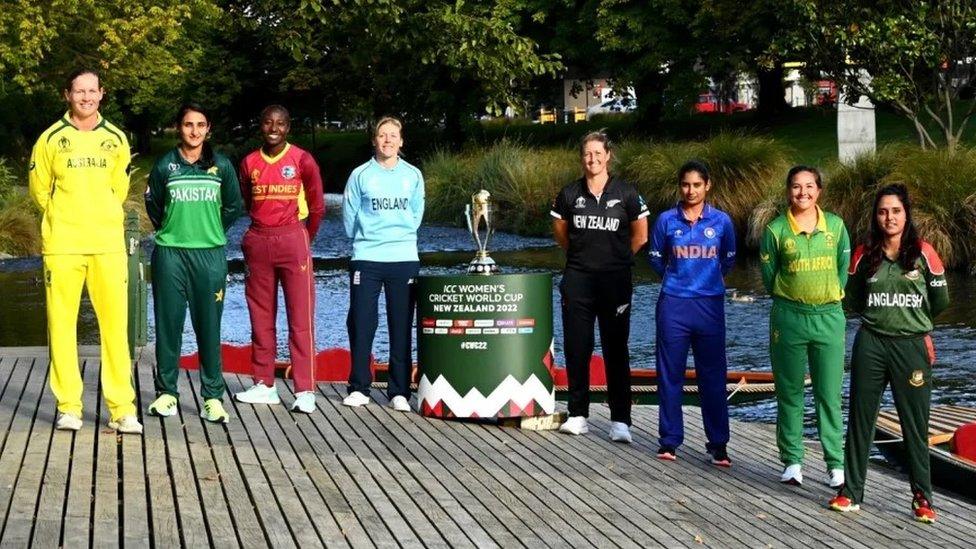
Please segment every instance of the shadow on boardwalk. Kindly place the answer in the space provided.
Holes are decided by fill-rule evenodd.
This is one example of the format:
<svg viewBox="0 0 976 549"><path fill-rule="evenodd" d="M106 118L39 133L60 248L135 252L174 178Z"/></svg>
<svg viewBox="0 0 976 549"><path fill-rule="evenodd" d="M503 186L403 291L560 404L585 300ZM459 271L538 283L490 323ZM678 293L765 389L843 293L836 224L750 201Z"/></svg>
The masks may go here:
<svg viewBox="0 0 976 549"><path fill-rule="evenodd" d="M824 508L832 492L819 481L824 467L818 446L809 445L807 485L796 489L779 484L773 428L765 424L733 423L732 470L717 469L706 462L698 409L686 408L687 440L676 463L656 460L656 407L635 408L635 444L618 446L605 439L610 420L605 405L594 406L590 435L579 437L428 419L375 404L358 409L341 407L342 387L320 383L317 414L291 414L285 406L245 406L228 401L232 420L226 427L200 420L197 373L180 375L180 416L165 419L144 417L146 435L119 437L105 427L106 416L97 390L99 363L93 349L84 349L85 426L78 434L53 430L55 407L47 384L48 362L44 348L0 348L0 518L0 547L204 547L428 546L575 547L643 546L687 547L969 547L976 527L976 504L941 492L935 498L940 523L931 527L910 521L908 485L904 476L872 466L863 512L844 516ZM141 410L154 398L151 350L142 352L136 378ZM237 376L227 376L228 390L235 393L251 383ZM278 382L286 406L293 401L291 389ZM374 390L379 405L386 397Z"/></svg>

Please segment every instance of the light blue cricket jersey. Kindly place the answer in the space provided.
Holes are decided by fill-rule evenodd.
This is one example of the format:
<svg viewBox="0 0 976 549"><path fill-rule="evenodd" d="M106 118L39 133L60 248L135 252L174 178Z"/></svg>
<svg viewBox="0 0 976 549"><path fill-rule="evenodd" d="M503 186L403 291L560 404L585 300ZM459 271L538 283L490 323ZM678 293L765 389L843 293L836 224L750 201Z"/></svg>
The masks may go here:
<svg viewBox="0 0 976 549"><path fill-rule="evenodd" d="M385 168L373 158L352 171L346 186L343 204L343 221L346 234L353 239L353 249L352 260L384 262L418 261L417 232L422 220L425 204L424 179L419 169L400 158L392 168Z"/></svg>

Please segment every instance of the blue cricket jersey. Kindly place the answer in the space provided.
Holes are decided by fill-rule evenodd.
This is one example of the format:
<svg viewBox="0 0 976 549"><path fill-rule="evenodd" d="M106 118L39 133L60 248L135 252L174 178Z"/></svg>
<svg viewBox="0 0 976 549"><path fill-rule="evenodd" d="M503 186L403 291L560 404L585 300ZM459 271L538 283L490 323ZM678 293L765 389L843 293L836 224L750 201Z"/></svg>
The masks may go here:
<svg viewBox="0 0 976 549"><path fill-rule="evenodd" d="M346 235L353 239L353 249L352 260L384 262L418 261L417 232L422 220L425 204L424 181L420 170L400 158L392 168L385 168L373 158L352 171L345 188L343 206L343 219Z"/></svg>
<svg viewBox="0 0 976 549"><path fill-rule="evenodd" d="M648 257L651 267L663 278L662 292L670 296L686 298L723 295L725 291L723 276L729 272L734 264L736 252L736 240L734 226L726 213L706 203L698 220L693 224L685 218L680 205L661 213L656 221L652 232Z"/></svg>

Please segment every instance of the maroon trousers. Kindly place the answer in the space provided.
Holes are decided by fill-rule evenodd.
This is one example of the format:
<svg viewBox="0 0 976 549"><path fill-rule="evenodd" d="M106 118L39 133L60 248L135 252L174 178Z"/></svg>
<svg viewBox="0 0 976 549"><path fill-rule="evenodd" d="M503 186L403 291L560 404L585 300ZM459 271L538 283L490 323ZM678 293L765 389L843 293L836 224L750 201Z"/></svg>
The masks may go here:
<svg viewBox="0 0 976 549"><path fill-rule="evenodd" d="M279 280L283 289L289 332L289 348L295 392L315 390L314 349L314 277L308 236L304 223L295 223L286 226L265 228L250 228L243 237L242 248L247 268L245 279L245 293L250 316L252 333L252 363L255 381L271 386L274 381L277 345L276 331L277 291Z"/></svg>

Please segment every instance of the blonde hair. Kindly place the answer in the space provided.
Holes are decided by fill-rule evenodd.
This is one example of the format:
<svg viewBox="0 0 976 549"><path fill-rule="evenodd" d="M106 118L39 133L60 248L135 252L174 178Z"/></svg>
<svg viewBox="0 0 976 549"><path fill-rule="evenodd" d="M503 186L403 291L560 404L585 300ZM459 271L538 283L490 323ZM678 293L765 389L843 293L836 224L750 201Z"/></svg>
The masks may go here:
<svg viewBox="0 0 976 549"><path fill-rule="evenodd" d="M601 143L607 153L612 153L613 147L608 135L601 128L601 130L590 132L583 137L580 143L579 148L580 155L582 158L587 144L595 141Z"/></svg>
<svg viewBox="0 0 976 549"><path fill-rule="evenodd" d="M402 133L403 125L402 121L396 117L392 116L384 116L379 119L374 126L373 131L373 136L374 138L378 136L379 129L386 124L392 124L398 128Z"/></svg>

